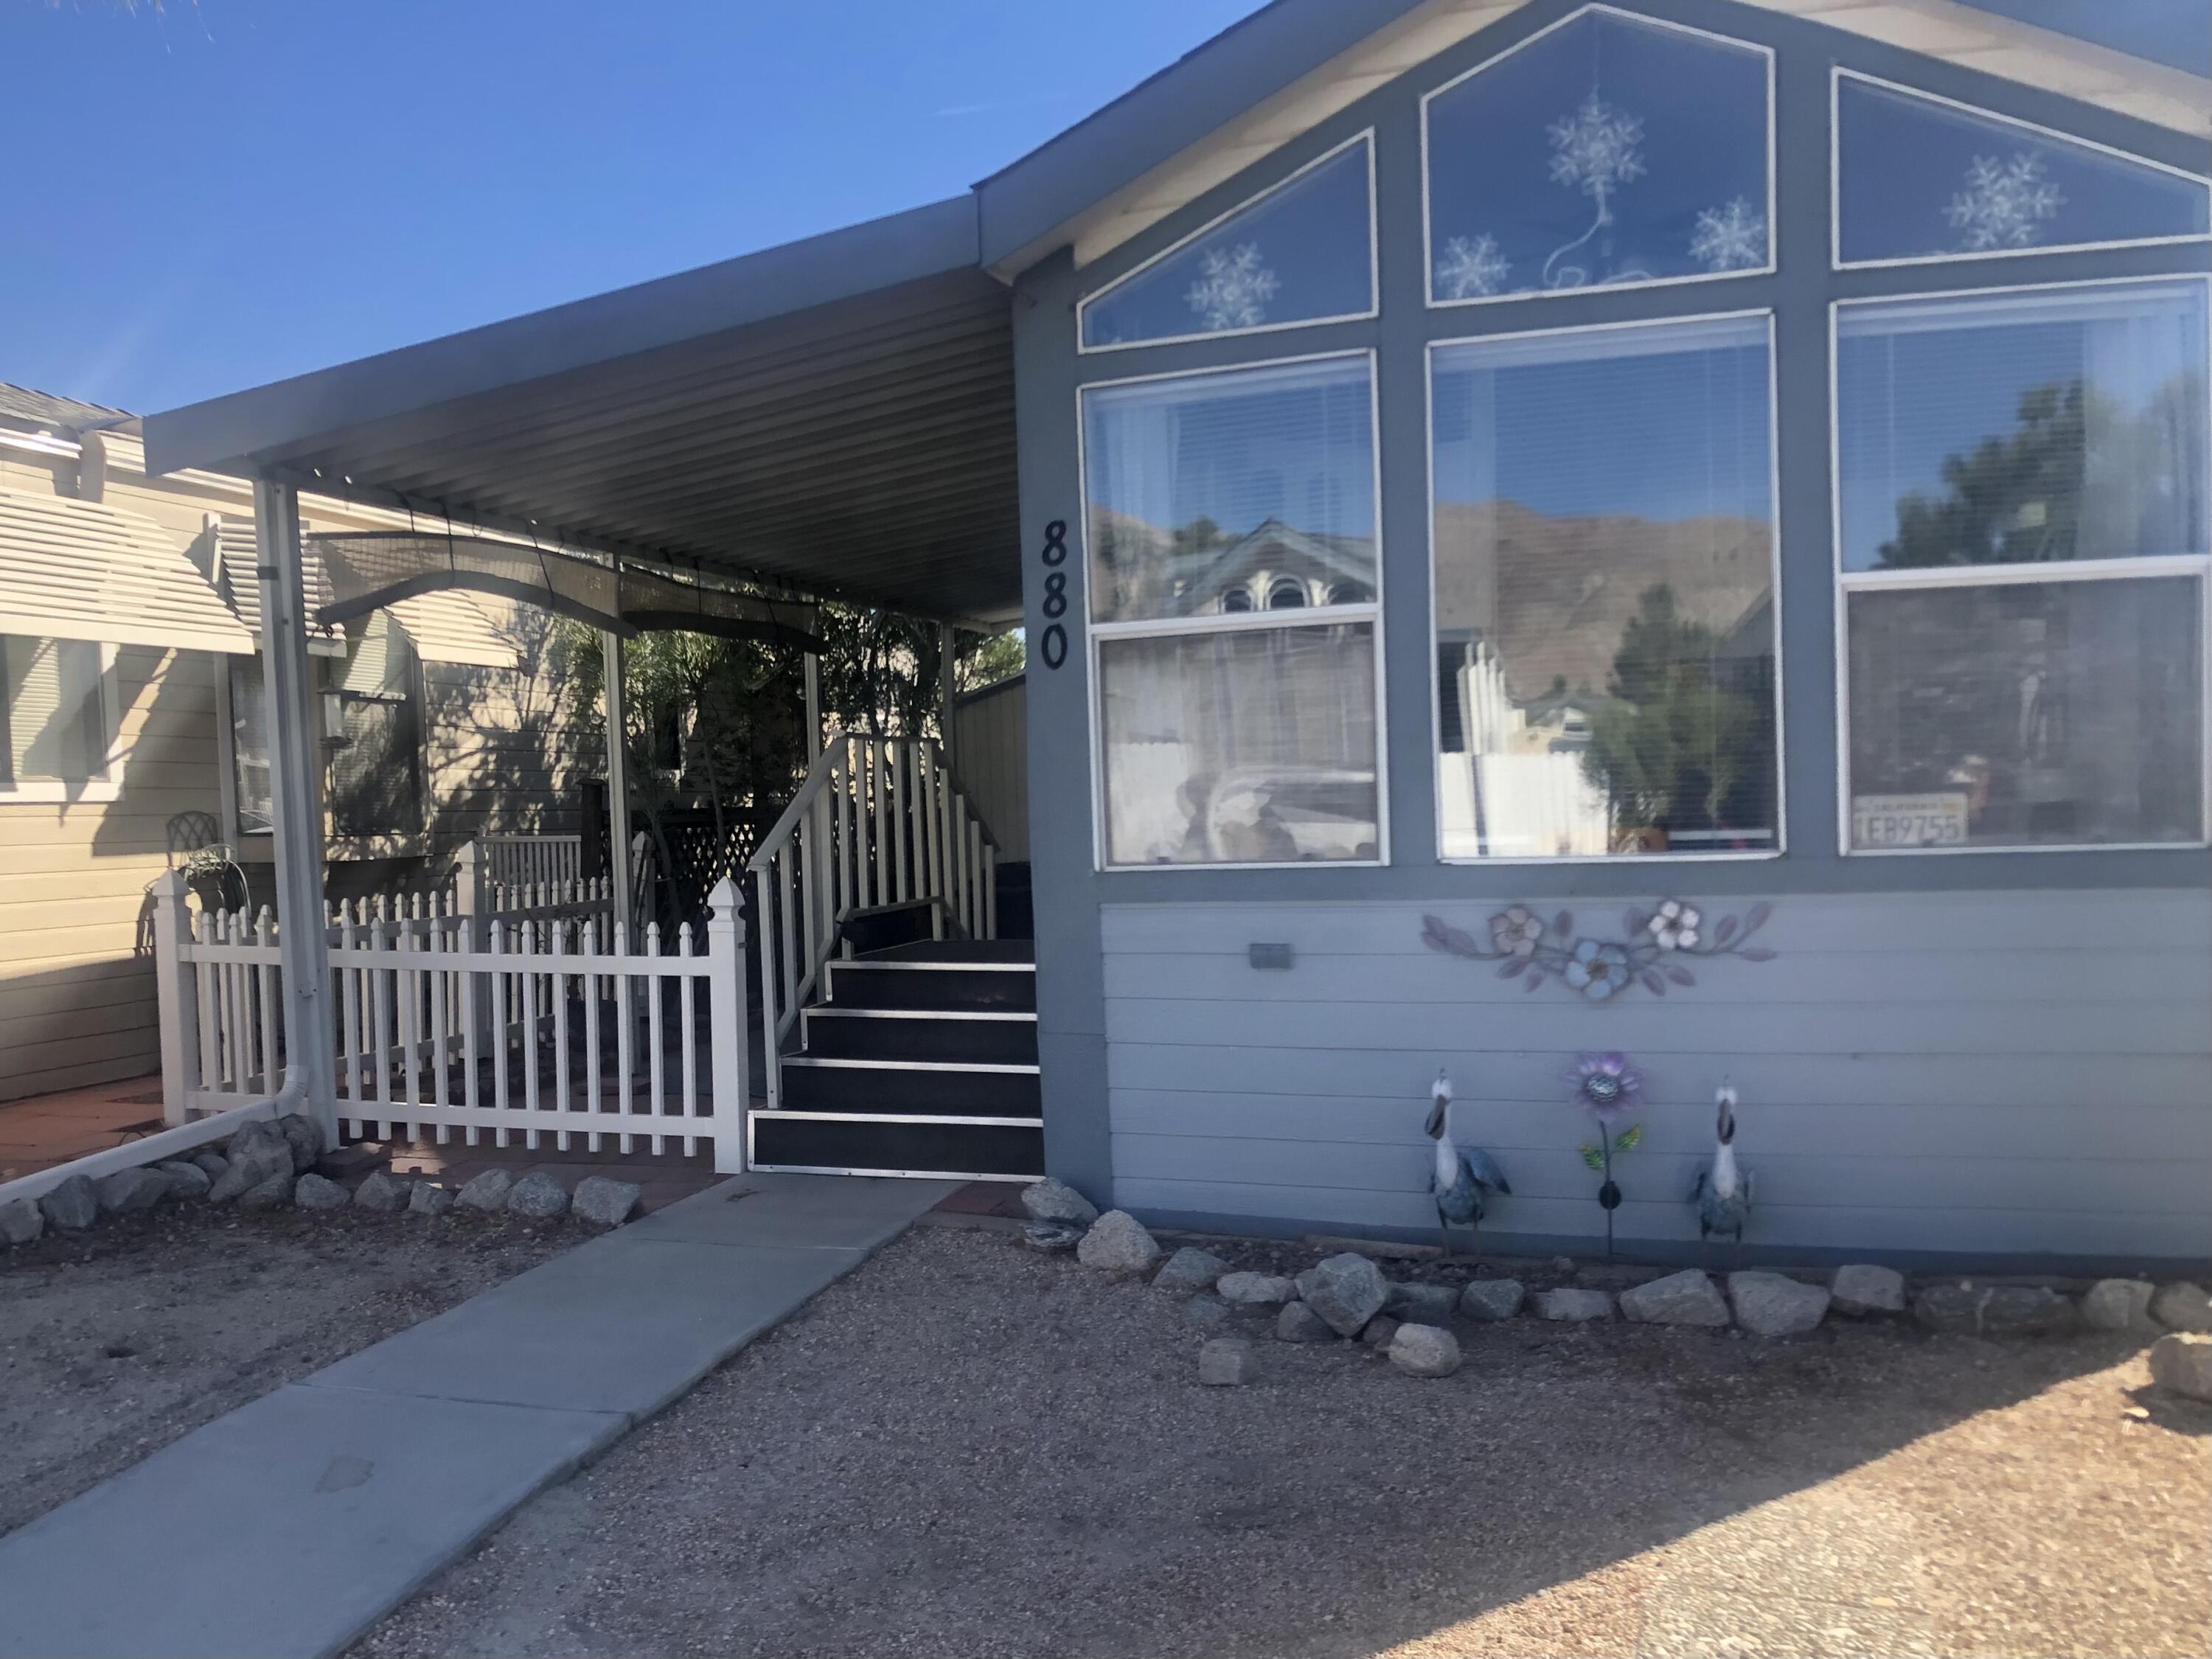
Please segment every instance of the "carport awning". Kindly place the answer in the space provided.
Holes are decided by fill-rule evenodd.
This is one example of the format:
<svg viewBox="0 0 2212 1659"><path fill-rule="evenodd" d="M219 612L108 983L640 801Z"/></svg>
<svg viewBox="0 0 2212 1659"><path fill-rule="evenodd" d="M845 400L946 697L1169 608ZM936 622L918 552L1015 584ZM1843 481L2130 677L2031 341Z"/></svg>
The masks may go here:
<svg viewBox="0 0 2212 1659"><path fill-rule="evenodd" d="M232 653L251 653L254 641L182 548L152 520L100 503L0 491L0 634Z"/></svg>
<svg viewBox="0 0 2212 1659"><path fill-rule="evenodd" d="M264 477L612 555L680 578L738 578L947 618L1005 618L1018 610L1019 582L1010 296L977 267L975 201L967 197L147 419L149 471L201 467Z"/></svg>

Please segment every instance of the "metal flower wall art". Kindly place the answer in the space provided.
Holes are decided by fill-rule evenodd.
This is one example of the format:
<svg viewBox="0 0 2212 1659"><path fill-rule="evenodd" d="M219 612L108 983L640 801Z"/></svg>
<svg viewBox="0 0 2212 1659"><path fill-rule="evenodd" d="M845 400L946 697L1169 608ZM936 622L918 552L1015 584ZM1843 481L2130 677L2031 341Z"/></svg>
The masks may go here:
<svg viewBox="0 0 2212 1659"><path fill-rule="evenodd" d="M1618 1127L1620 1118L1635 1107L1644 1086L1644 1077L1620 1052L1585 1053L1567 1076L1577 1103L1590 1111L1597 1125L1597 1142L1583 1144L1577 1148L1589 1170L1602 1176L1598 1198L1606 1218L1607 1258L1613 1249L1613 1213L1623 1200L1613 1172L1613 1156L1632 1151L1640 1143L1642 1128L1638 1123Z"/></svg>
<svg viewBox="0 0 2212 1659"><path fill-rule="evenodd" d="M1729 956L1755 963L1771 960L1776 952L1750 941L1770 918L1771 905L1758 902L1741 917L1730 915L1711 920L1692 902L1668 897L1649 911L1632 907L1622 915L1623 938L1576 933L1573 913L1563 909L1547 921L1530 904L1515 903L1488 918L1487 942L1431 915L1424 917L1424 940L1431 948L1476 961L1497 963L1500 979L1520 979L1529 992L1554 978L1592 1002L1604 1003L1636 987L1663 997L1670 986L1686 988L1698 983L1691 963Z"/></svg>

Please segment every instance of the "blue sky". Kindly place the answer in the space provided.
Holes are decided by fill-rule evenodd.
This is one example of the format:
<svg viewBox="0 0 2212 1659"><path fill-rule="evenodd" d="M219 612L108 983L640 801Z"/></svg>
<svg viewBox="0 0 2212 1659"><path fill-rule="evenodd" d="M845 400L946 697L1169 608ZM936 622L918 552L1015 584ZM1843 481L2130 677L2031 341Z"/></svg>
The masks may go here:
<svg viewBox="0 0 2212 1659"><path fill-rule="evenodd" d="M21 164L11 171L6 258L0 258L0 378L143 413L703 264L958 192L1255 9L1258 0L1115 0L1109 16L1048 0L819 0L799 5L740 0L173 0L160 13L100 0L0 0L0 58Z"/></svg>

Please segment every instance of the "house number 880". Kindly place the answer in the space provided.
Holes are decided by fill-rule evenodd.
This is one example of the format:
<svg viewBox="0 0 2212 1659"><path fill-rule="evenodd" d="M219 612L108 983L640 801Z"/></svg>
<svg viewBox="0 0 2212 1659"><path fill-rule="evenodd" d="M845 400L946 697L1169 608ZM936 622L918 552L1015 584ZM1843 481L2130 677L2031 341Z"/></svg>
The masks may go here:
<svg viewBox="0 0 2212 1659"><path fill-rule="evenodd" d="M1044 544L1039 557L1047 569L1040 609L1049 623L1039 637L1040 653L1048 669L1057 670L1064 665L1068 649L1065 625L1057 619L1066 614L1066 572L1059 568L1067 558L1066 520L1054 520L1046 526Z"/></svg>

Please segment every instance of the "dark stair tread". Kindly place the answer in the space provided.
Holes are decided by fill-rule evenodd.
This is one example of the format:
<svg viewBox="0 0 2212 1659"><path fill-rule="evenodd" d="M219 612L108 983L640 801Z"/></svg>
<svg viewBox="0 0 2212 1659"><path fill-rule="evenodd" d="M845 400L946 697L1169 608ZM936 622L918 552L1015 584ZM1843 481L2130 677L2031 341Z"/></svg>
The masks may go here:
<svg viewBox="0 0 2212 1659"><path fill-rule="evenodd" d="M795 1113L761 1111L753 1115L753 1160L757 1165L898 1173L1035 1177L1042 1172L1042 1133L1040 1127L945 1123L926 1119L896 1123L805 1116Z"/></svg>

